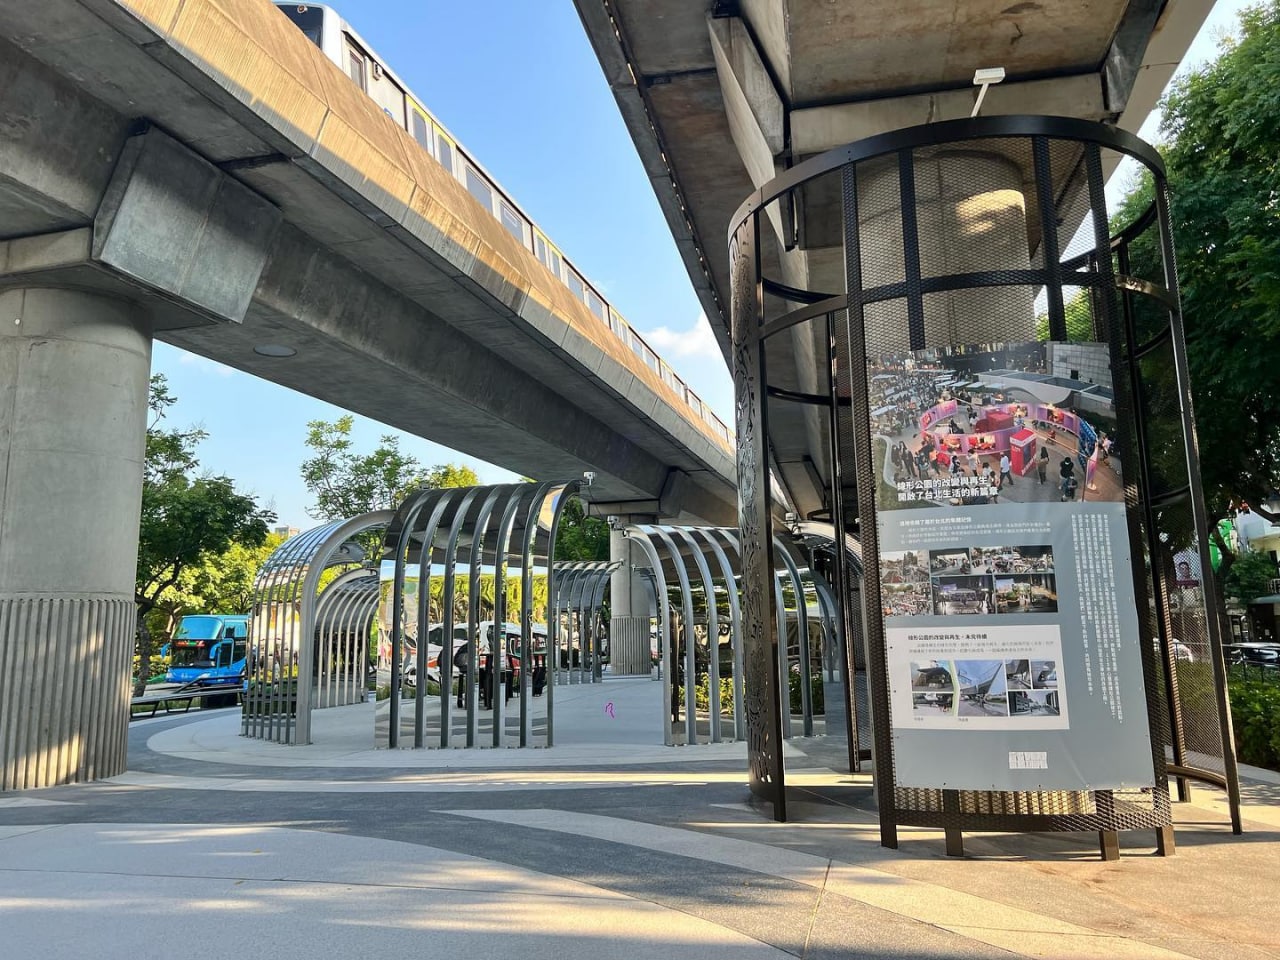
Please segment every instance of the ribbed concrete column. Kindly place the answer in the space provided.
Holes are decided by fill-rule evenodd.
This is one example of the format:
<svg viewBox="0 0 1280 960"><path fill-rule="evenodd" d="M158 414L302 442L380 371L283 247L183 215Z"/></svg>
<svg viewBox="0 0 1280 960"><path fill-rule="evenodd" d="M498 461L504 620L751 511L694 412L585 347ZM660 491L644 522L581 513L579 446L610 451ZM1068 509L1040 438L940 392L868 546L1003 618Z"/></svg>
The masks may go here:
<svg viewBox="0 0 1280 960"><path fill-rule="evenodd" d="M1028 269L1027 214L1021 168L1012 160L999 154L949 149L932 155L917 152L914 162L915 218L919 237L920 275L925 278L978 271ZM994 286L926 294L923 299L924 331L928 346L1035 340L1034 289L1029 286ZM904 279L903 213L897 157L866 167L859 175L859 218L865 287L900 282ZM909 350L907 299L895 299L871 305L867 310L868 344L873 351Z"/></svg>
<svg viewBox="0 0 1280 960"><path fill-rule="evenodd" d="M649 601L642 587L636 583L633 569L632 544L619 530L612 530L610 537L610 561L621 561L621 565L612 575L610 583L610 646L611 670L614 675L637 674L649 674L651 667L649 645Z"/></svg>
<svg viewBox="0 0 1280 960"><path fill-rule="evenodd" d="M112 776L125 770L129 689L134 630L133 586L135 575L151 349L150 329L136 307L123 301L79 291L32 288L0 292L0 790L24 789Z"/></svg>

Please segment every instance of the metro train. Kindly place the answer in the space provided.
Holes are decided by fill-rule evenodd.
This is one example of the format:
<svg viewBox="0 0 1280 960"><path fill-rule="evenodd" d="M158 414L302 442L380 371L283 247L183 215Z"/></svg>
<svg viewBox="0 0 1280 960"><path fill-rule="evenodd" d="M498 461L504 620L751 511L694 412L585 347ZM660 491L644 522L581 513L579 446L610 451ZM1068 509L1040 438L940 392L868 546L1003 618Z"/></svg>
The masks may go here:
<svg viewBox="0 0 1280 960"><path fill-rule="evenodd" d="M680 397L722 440L729 442L729 429L606 301L484 169L359 36L330 6L276 2L276 6L334 63L453 176L566 287Z"/></svg>

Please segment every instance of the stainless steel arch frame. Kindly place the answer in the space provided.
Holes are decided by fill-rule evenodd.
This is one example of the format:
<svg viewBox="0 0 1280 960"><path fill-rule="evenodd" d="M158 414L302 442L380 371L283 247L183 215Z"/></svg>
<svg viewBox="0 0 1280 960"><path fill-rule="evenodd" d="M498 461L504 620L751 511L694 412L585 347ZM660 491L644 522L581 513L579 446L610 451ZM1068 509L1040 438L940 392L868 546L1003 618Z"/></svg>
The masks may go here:
<svg viewBox="0 0 1280 960"><path fill-rule="evenodd" d="M677 743L720 742L724 737L741 738L747 729L743 704L739 551L737 530L657 525L633 525L624 532L639 547L652 572L657 598L664 701L664 740L669 745ZM791 553L794 547L779 536L774 545L781 562L773 578L779 632L787 634L789 619L784 599L788 583L796 602L795 614L796 656L779 658L775 672L780 687L789 690L793 674L799 684L799 723L805 737L815 733L815 705L809 695L812 661L807 596L820 588L808 567L802 570ZM727 634L732 672L730 721L726 732L722 719L726 705L722 703L720 634ZM818 605L822 637L836 639L840 634L827 619L827 606ZM707 684L706 734L697 705L701 681ZM706 630L706 667L698 656L698 629ZM721 613L717 579L724 585L726 617ZM705 614L699 614L698 594L705 598ZM790 715L782 735L791 736ZM676 598L674 609L671 602L672 590Z"/></svg>
<svg viewBox="0 0 1280 960"><path fill-rule="evenodd" d="M357 702L364 696L365 659L357 634L368 631L372 623L369 586L360 566L365 557L343 547L360 534L386 526L392 518L392 511L379 511L345 521L332 522L297 535L280 546L261 567L255 580L255 598L251 614L241 734L252 738L303 744L310 743L312 707ZM337 564L357 567L320 589L323 572ZM363 615L369 615L362 628L358 626Z"/></svg>
<svg viewBox="0 0 1280 960"><path fill-rule="evenodd" d="M555 563L554 571L556 626L561 626L561 617L568 617L568 626L563 645L555 647L552 684L596 683L602 681L602 658L598 643L602 632L600 614L609 579L620 563L604 561L580 561Z"/></svg>
<svg viewBox="0 0 1280 960"><path fill-rule="evenodd" d="M382 668L391 694L377 710L377 742L396 749L411 735L413 747L491 746L553 744L554 683L544 684L547 657L558 647L560 635L556 616L550 616L544 642L534 622L534 596L539 568L548 570L561 510L580 485L575 481L421 490L403 503L386 531L383 560L393 564L393 580L383 616L390 638ZM547 576L548 614L556 610L556 576ZM456 677L454 651L466 649L463 676ZM486 608L482 580L493 579L492 602ZM462 563L468 568L466 589L459 589L457 568ZM507 697L518 698L517 713L507 711ZM518 586L508 580L513 566L520 570ZM513 592L520 593L518 614L510 607ZM462 701L466 714L458 718L455 696ZM428 696L428 683L439 686L438 694ZM434 609L440 609L439 624L431 623Z"/></svg>

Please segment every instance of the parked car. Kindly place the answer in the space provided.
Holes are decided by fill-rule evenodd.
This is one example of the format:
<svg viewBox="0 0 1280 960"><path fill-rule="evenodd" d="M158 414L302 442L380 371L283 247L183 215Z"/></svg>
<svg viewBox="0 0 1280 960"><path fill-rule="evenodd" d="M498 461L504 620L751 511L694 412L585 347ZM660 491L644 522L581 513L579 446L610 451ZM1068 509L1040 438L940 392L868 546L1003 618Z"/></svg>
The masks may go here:
<svg viewBox="0 0 1280 960"><path fill-rule="evenodd" d="M1228 661L1232 665L1253 666L1276 669L1280 669L1280 644L1252 643L1238 643L1224 646Z"/></svg>

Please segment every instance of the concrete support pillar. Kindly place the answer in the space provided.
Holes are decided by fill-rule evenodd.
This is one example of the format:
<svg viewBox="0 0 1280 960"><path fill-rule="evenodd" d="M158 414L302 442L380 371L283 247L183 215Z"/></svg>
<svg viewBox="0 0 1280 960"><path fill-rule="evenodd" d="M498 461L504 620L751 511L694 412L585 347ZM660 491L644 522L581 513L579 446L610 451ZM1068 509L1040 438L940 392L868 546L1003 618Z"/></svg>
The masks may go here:
<svg viewBox="0 0 1280 960"><path fill-rule="evenodd" d="M633 556L633 546L620 530L612 530L610 536L610 560L622 564L612 575L610 583L610 655L611 671L614 675L649 674L651 667L649 644L650 602L646 590L634 573L633 564L637 558Z"/></svg>
<svg viewBox="0 0 1280 960"><path fill-rule="evenodd" d="M30 788L115 776L125 770L129 691L135 619L133 597L137 550L151 352L151 327L134 304L74 289L25 288L0 291L0 576L0 791Z"/></svg>
<svg viewBox="0 0 1280 960"><path fill-rule="evenodd" d="M915 218L919 240L920 276L927 277L995 270L1025 270L1029 268L1027 214L1021 168L1014 160L994 153L947 149L933 154L917 151L914 162ZM927 346L1035 340L1034 289L1026 285L988 287L923 295L924 330ZM903 201L897 157L861 171L859 179L859 218L865 288L904 280ZM868 349L874 352L909 349L909 302L904 298L873 304L867 308Z"/></svg>

